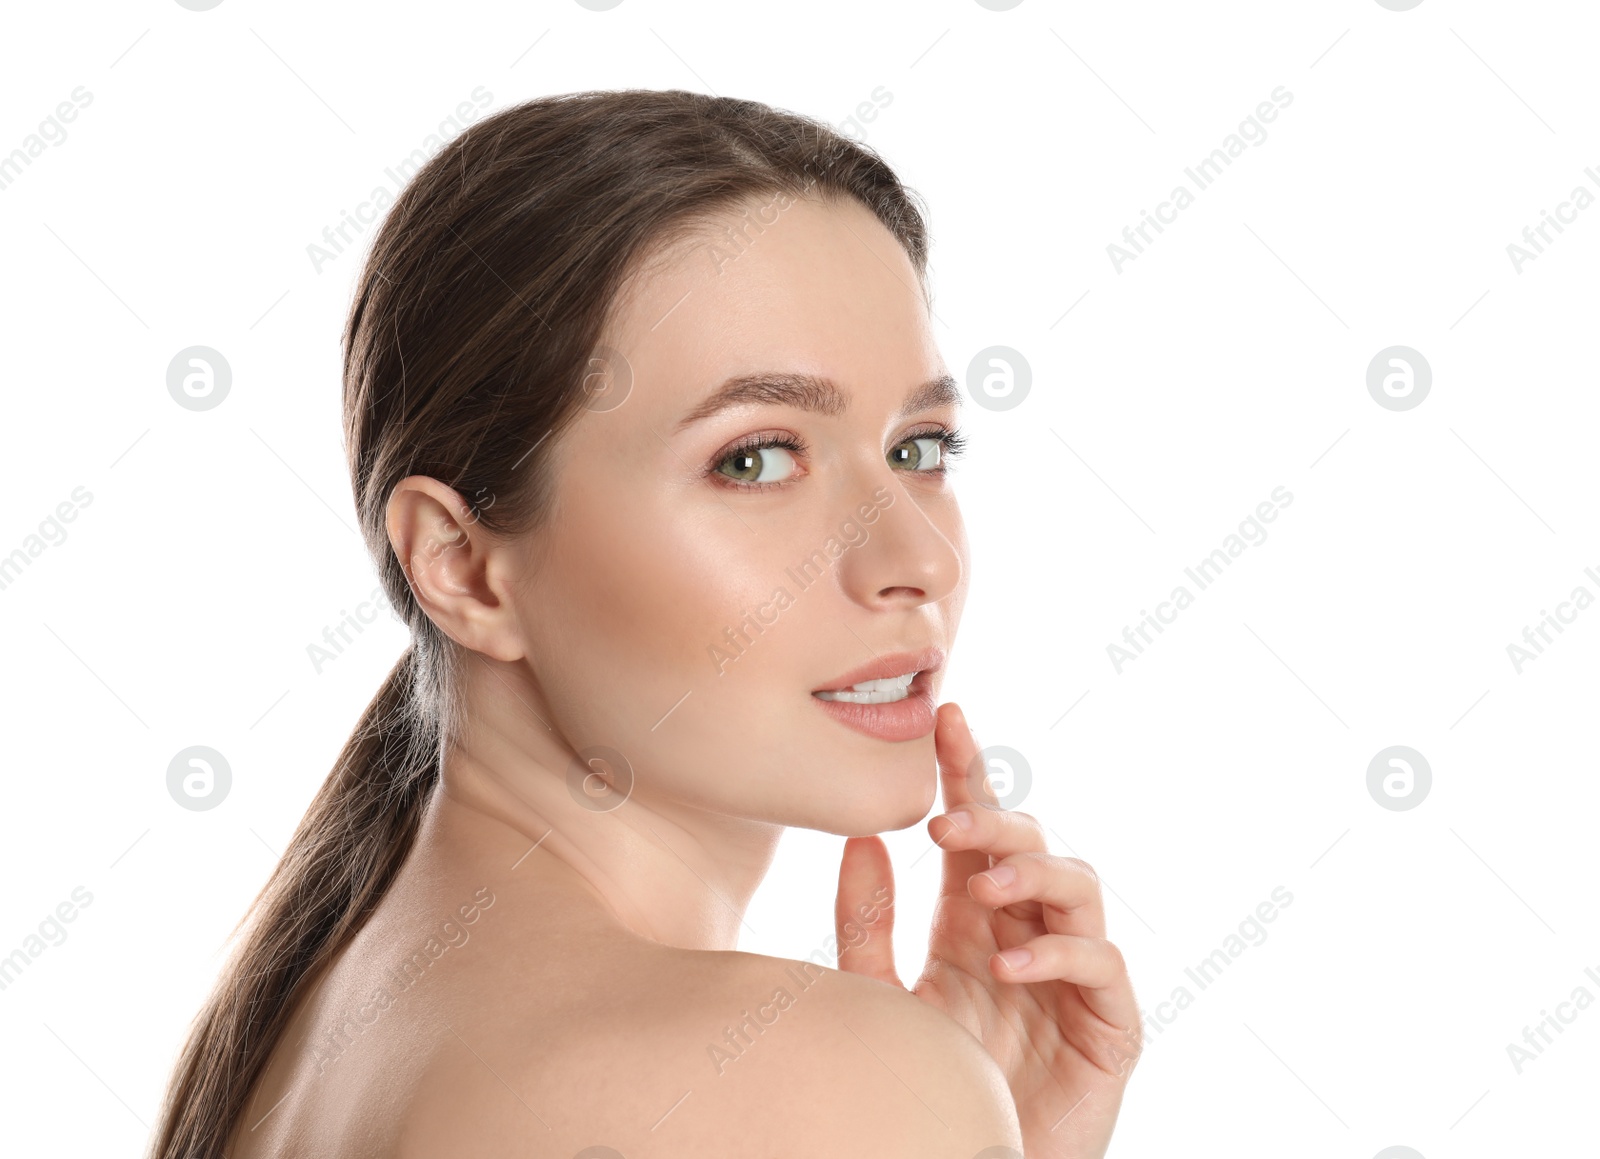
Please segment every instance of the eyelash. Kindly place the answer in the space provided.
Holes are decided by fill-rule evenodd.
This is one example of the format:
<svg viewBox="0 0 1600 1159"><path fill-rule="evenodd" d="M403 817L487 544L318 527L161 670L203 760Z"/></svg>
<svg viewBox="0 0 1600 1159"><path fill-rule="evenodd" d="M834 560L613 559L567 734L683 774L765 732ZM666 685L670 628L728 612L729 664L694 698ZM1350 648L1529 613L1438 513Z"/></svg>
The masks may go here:
<svg viewBox="0 0 1600 1159"><path fill-rule="evenodd" d="M916 431L899 440L894 446L924 438L935 438L940 444L940 467L922 472L915 470L906 473L942 476L950 473L949 461L959 458L968 448L968 439L960 429L955 430L939 425L932 429ZM804 442L786 435L758 435L740 441L719 456L706 471L706 475L721 475L717 469L731 458L770 448L780 448L802 456L809 450ZM720 481L734 490L761 491L788 485L791 481L760 483L742 482L722 474Z"/></svg>

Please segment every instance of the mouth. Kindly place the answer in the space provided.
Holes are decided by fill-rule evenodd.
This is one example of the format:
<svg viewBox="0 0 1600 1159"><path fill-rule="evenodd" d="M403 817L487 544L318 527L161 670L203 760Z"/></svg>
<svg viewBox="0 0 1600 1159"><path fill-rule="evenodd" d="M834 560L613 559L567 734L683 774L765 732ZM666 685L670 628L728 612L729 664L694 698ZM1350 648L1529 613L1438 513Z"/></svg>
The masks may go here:
<svg viewBox="0 0 1600 1159"><path fill-rule="evenodd" d="M927 735L933 728L932 680L946 660L942 649L932 647L915 652L901 652L883 655L831 682L829 687L813 690L812 697L841 724L882 740L911 740Z"/></svg>
<svg viewBox="0 0 1600 1159"><path fill-rule="evenodd" d="M861 682L845 689L816 691L814 695L823 700L858 704L874 704L889 703L905 699L909 694L910 687L920 672L910 672L897 676Z"/></svg>

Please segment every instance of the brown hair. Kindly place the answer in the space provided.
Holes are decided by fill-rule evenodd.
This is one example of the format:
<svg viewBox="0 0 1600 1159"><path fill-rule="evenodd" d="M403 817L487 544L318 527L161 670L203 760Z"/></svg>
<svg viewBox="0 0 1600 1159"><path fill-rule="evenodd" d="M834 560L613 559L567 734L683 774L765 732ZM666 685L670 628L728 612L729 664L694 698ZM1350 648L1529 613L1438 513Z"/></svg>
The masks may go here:
<svg viewBox="0 0 1600 1159"><path fill-rule="evenodd" d="M754 196L781 194L858 199L900 240L926 290L926 210L875 152L818 121L751 101L680 91L625 90L556 95L511 106L465 129L414 175L377 231L355 292L343 337L344 434L360 524L388 597L410 625L411 642L365 710L267 882L239 924L248 928L198 1015L173 1073L149 1154L154 1159L220 1156L308 978L340 951L375 908L409 852L449 743L460 732L463 651L419 607L386 533L386 504L396 483L410 474L430 475L457 489L491 533L518 536L538 528L549 513L552 446L589 401L584 382L618 293L645 256Z"/></svg>

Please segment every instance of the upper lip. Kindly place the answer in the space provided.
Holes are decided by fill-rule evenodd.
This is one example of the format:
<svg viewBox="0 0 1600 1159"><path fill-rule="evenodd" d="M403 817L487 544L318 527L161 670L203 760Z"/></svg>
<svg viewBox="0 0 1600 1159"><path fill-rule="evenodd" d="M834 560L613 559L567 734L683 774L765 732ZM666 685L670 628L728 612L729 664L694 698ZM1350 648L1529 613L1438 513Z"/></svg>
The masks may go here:
<svg viewBox="0 0 1600 1159"><path fill-rule="evenodd" d="M932 646L916 651L903 651L881 655L841 676L832 682L812 691L841 691L866 681L940 669L945 661L945 652L937 646Z"/></svg>

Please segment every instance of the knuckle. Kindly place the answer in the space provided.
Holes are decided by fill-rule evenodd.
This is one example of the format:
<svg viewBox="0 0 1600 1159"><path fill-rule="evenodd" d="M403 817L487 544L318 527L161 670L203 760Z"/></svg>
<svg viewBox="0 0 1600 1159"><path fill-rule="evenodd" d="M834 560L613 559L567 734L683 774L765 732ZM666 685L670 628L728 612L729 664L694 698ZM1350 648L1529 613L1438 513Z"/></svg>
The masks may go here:
<svg viewBox="0 0 1600 1159"><path fill-rule="evenodd" d="M1116 944L1108 940L1102 940L1101 949L1107 961L1117 972L1122 973L1126 972L1126 964L1123 954Z"/></svg>
<svg viewBox="0 0 1600 1159"><path fill-rule="evenodd" d="M1080 858L1072 856L1062 858L1064 864L1089 878L1098 885L1100 877L1091 864Z"/></svg>
<svg viewBox="0 0 1600 1159"><path fill-rule="evenodd" d="M1045 833L1043 823L1030 813L1011 811L1010 814L1018 825L1041 836Z"/></svg>

